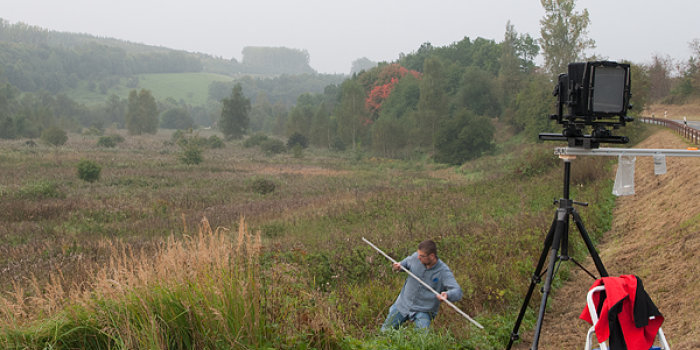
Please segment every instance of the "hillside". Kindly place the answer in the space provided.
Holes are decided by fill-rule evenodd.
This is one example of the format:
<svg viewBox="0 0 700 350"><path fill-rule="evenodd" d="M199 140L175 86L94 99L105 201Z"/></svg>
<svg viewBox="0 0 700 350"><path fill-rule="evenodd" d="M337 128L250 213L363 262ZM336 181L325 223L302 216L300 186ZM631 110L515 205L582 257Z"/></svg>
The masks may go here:
<svg viewBox="0 0 700 350"><path fill-rule="evenodd" d="M651 116L652 114L656 117L662 117L665 115L670 119L682 119L683 116L686 116L688 120L700 120L700 101L696 101L680 105L656 104L651 105L645 109L644 115Z"/></svg>
<svg viewBox="0 0 700 350"><path fill-rule="evenodd" d="M660 176L654 175L652 158L638 156L635 174L635 195L617 199L612 228L597 247L606 268L611 275L635 274L643 280L647 291L666 318L663 329L673 350L697 349L700 345L697 335L700 330L700 320L696 317L700 311L700 274L697 268L700 263L700 257L696 254L700 246L700 209L697 205L697 199L700 195L700 158L667 158L668 173ZM594 281L573 264L571 278L554 296L550 303L551 308L546 315L539 349L583 349L588 325L577 318L585 304L585 293ZM682 139L666 130L660 130L640 144L636 148L684 148L688 146ZM532 331L521 336L526 342L532 339ZM589 257L585 268L596 271ZM520 343L517 349L526 349L530 344Z"/></svg>

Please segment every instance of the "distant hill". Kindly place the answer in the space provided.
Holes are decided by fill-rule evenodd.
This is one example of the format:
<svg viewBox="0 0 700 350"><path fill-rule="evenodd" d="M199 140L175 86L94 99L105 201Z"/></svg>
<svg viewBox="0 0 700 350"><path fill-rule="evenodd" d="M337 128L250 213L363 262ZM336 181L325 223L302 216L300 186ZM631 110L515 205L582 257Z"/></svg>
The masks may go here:
<svg viewBox="0 0 700 350"><path fill-rule="evenodd" d="M171 98L191 104L204 104L211 97L209 85L214 82L229 82L247 75L262 80L285 76L290 77L304 75L305 87L312 86L312 90L296 92L296 96L283 96L284 103L294 102L297 96L306 92L319 93L330 82L339 84L345 77L319 75L309 64L310 57L307 51L280 47L245 47L242 62L213 56L89 35L51 31L22 23L13 24L0 18L0 83L8 83L23 92L35 92L44 91L52 94L63 93L82 103L103 102L110 94L125 97L130 89L143 88L151 90L157 98ZM245 91L248 96L255 96L262 91ZM307 84L315 77L321 77L315 84ZM280 95L267 91L268 96ZM258 86L266 84L247 84Z"/></svg>

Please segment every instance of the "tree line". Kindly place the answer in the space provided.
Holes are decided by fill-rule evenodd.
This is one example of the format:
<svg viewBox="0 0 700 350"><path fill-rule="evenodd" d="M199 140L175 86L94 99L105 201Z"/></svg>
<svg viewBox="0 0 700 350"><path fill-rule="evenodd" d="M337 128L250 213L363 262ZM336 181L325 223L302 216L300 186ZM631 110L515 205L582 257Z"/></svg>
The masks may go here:
<svg viewBox="0 0 700 350"><path fill-rule="evenodd" d="M127 79L137 74L207 72L230 75L251 74L263 76L313 74L317 73L309 64L309 55L307 51L280 47L244 47L242 63L232 59L217 58L201 54L125 42L113 39L98 38L84 34L75 34L50 31L21 23L12 24L0 17L0 66L5 77L11 84L22 91L33 92L45 90L56 94L68 88L74 88L82 81L88 81L104 89L112 87L122 79Z"/></svg>
<svg viewBox="0 0 700 350"><path fill-rule="evenodd" d="M336 149L348 149L389 157L408 157L426 154L441 162L457 164L493 150L495 127L508 127L534 141L538 132L558 130L546 117L553 112L554 100L551 94L557 74L565 71L568 62L601 59L585 56L585 50L595 47L595 42L586 36L589 21L587 11L575 11L575 0L540 0L545 10L539 39L517 32L512 24L506 23L503 41L466 37L442 48L425 43L412 53L401 54L396 61L376 64L358 59L357 71L347 78L309 74L276 76L272 79L245 77L230 83L215 83L210 86L209 95L213 102L209 106L193 107L171 99L156 102L157 107L148 109L156 116L156 127L181 128L215 123L231 139L259 133L284 137L302 137L315 146ZM52 125L73 129L90 125L112 125L126 129L132 100L111 95L103 105L85 107L60 94L52 94L45 90L34 93L24 92L13 84L4 70L0 75L0 137L36 137L43 126ZM634 113L639 113L647 103L675 103L697 98L700 93L698 62L700 47L696 39L691 45L695 55L682 64L655 56L651 65L632 65ZM304 51L292 50L302 68L309 57ZM535 66L534 59L539 53L546 59L543 67ZM136 97L148 92L132 90ZM280 56L289 50L274 49ZM254 55L262 55L265 50L256 50Z"/></svg>
<svg viewBox="0 0 700 350"><path fill-rule="evenodd" d="M287 136L301 134L314 145L332 148L351 148L389 157L405 157L417 154L430 154L436 161L458 164L492 150L495 126L508 127L534 141L538 132L561 130L547 119L554 111L555 100L551 93L558 74L566 71L569 62L603 59L586 55L586 50L595 48L595 41L586 36L590 21L586 10L576 11L574 0L540 0L546 15L541 21L540 39L518 33L510 23L506 24L504 39L500 42L479 38L473 40L467 37L450 45L437 48L427 42L410 54L402 54L396 61L359 71L339 85L328 85L323 93L301 95L288 113L279 113L264 97L252 103L249 133L263 132ZM700 54L698 40L690 44L696 54L674 75L668 63L655 57L652 65L632 65L633 94L631 115L639 114L647 103L687 101L700 95L697 58ZM534 58L541 53L546 62L541 68L534 65Z"/></svg>

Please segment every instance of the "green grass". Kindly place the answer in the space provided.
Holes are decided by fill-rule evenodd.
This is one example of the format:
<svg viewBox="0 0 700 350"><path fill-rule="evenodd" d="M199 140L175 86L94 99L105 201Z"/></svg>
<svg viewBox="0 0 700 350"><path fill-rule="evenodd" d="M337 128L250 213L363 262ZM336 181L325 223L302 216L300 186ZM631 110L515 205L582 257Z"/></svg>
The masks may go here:
<svg viewBox="0 0 700 350"><path fill-rule="evenodd" d="M163 100L169 97L179 101L181 100L191 105L202 105L206 103L208 99L209 85L213 82L232 81L231 77L209 73L181 73L177 74L151 74L139 75L139 88L149 89L157 100Z"/></svg>
<svg viewBox="0 0 700 350"><path fill-rule="evenodd" d="M220 82L233 80L228 76L209 73L165 73L163 74L146 74L138 75L138 85L135 87L126 87L126 79L121 79L117 85L109 89L104 94L100 91L99 87L92 90L88 89L87 85L81 86L68 92L68 96L78 102L88 104L93 104L104 103L110 95L114 94L122 98L127 98L130 91L134 89L149 89L157 100L164 100L168 98L172 98L177 101L183 101L190 105L196 106L206 104L208 99L209 85L213 82Z"/></svg>
<svg viewBox="0 0 700 350"><path fill-rule="evenodd" d="M0 257L0 297L0 344L13 348L218 348L267 347L287 349L328 348L365 349L381 348L494 349L505 346L555 210L552 199L561 197L561 163L551 159L551 145L519 147L458 167L447 167L424 160L398 161L307 148L302 159L289 154L266 156L257 148L246 148L239 142L227 143L224 148L204 151L202 164L187 167L179 162L177 146L167 142L171 135L162 132L154 136L129 136L113 150L96 147L97 137L71 135L67 144L55 150L42 146L30 149L14 141L0 141L0 178L2 197L0 204L0 249L7 253ZM487 327L484 333L447 308L440 312L428 335L401 333L380 336L377 331L405 278L390 272L389 263L360 240L365 236L398 260L413 252L419 241L429 237L437 240L440 257L451 267L466 296L457 305ZM578 160L573 164L572 198L592 204L579 210L594 240L609 227L614 203L610 167L606 162ZM264 248L260 255L235 254L239 230L247 225L252 236L259 230ZM74 166L82 159L89 159L103 167L100 179L91 184L78 179ZM216 244L202 244L196 230L203 216L214 228L223 226ZM261 194L251 187L257 178L276 184L273 192ZM586 252L577 236L571 239L574 254L583 261ZM253 305L243 303L242 293L260 296ZM80 284L89 292L82 297L74 293ZM529 312L523 327L530 327L534 318ZM229 330L254 324L239 334Z"/></svg>

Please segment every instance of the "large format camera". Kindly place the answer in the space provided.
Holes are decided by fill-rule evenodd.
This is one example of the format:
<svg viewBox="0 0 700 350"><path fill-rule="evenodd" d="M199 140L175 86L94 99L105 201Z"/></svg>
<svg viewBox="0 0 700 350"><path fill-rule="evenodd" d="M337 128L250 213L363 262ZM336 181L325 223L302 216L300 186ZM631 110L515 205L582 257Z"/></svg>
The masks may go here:
<svg viewBox="0 0 700 350"><path fill-rule="evenodd" d="M609 128L618 129L634 119L625 115L630 107L631 90L630 65L607 61L594 61L581 63L569 63L568 68L568 74L560 74L553 93L558 98L557 113L549 117L565 127L561 133L541 133L538 137L542 140L551 140L568 141L568 147L598 148L601 143L612 143L623 144L630 141L626 136L614 136ZM589 135L584 135L584 130L588 125L592 129Z"/></svg>

